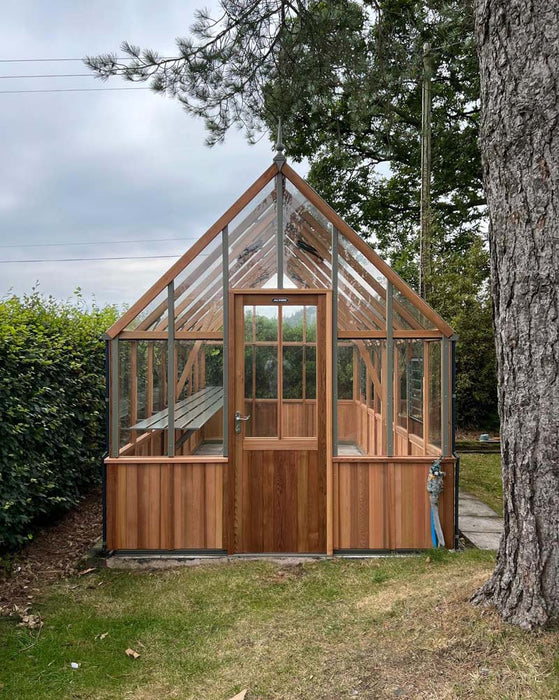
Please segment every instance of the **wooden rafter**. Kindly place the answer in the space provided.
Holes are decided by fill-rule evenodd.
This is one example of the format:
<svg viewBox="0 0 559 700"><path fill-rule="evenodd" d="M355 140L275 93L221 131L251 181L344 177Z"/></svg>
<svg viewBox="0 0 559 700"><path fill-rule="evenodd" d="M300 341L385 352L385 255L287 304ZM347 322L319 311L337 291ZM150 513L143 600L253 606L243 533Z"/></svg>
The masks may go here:
<svg viewBox="0 0 559 700"><path fill-rule="evenodd" d="M256 238L261 228L266 226L266 222L274 218L273 204L274 198L271 193L258 206L251 210L248 214L230 234L229 238L235 241L232 250L232 256L237 255ZM205 276L206 270L220 260L222 255L221 246L216 246L206 260L200 260L198 264L180 284L174 289L175 305L175 318L179 314L188 302L189 296L177 305L176 302L186 290L190 291L192 286L207 285L214 279L218 278L222 271L220 265L216 267L209 279ZM163 302L140 324L139 328L147 328L164 314L167 302ZM165 329L168 323L168 319L165 314L155 330ZM268 215L257 226L253 226L256 220L271 209ZM195 292L191 296L197 296Z"/></svg>
<svg viewBox="0 0 559 700"><path fill-rule="evenodd" d="M357 301L353 299L354 304L364 303L378 320L375 324L380 328L385 327L385 310L383 306L363 288L359 289L350 287L343 279L338 278L338 284L339 290L343 289L347 290L346 295L351 299L353 295L360 296L362 301ZM323 243L315 235L305 228L305 234L310 243L327 259L331 257L329 252L324 248ZM362 317L362 321L365 325L369 325L367 317ZM297 248L297 256L300 256L301 249ZM318 266L319 261L312 261Z"/></svg>
<svg viewBox="0 0 559 700"><path fill-rule="evenodd" d="M383 326L382 307L372 297L366 299L362 290L353 289L343 282L345 281L338 279L338 293L345 298L346 303L350 303L354 312L360 319L360 323L366 326L369 325L369 319L361 310L361 305L367 306L372 313L380 319L379 329ZM294 241L287 237L287 242L289 242L293 248L294 258L299 260L308 262L309 273L321 279L322 284L325 288L329 287L331 283L330 270L327 270L324 262L320 262L304 250L296 247Z"/></svg>
<svg viewBox="0 0 559 700"><path fill-rule="evenodd" d="M236 241L235 236L245 223L244 221L231 235L231 239L235 240L231 250L231 258L235 259L247 248L251 246L267 229L275 219L275 214L273 210L255 226L253 217L249 225ZM220 265L209 277L203 277L209 261L205 261L186 279L180 284L180 295L186 290L197 289L201 286L206 287L206 299L214 292L222 293L220 278L222 270ZM175 307L175 317L177 321L177 328L181 327L180 315L184 318L191 312L187 305L194 303L201 294L197 291L193 291ZM168 319L164 318L158 327L166 328ZM218 251L220 258L222 251ZM259 251L255 249L254 254Z"/></svg>
<svg viewBox="0 0 559 700"><path fill-rule="evenodd" d="M394 286L400 292L427 318L448 337L454 334L453 330L419 295L414 292L384 260L368 246L365 242L288 164L283 164L282 172L286 177L300 192L307 199L336 227L338 231L350 241Z"/></svg>
<svg viewBox="0 0 559 700"><path fill-rule="evenodd" d="M149 288L107 332L109 338L115 338L120 331L125 329L132 320L154 299L166 288L170 281L174 279L187 265L199 255L203 250L242 210L274 177L277 173L277 166L273 163L264 172L206 232L176 263Z"/></svg>
<svg viewBox="0 0 559 700"><path fill-rule="evenodd" d="M201 308L206 306L216 299L221 299L223 294L222 283L219 278L207 287L205 293L202 298L196 293L182 302L176 314L177 319L176 324L177 329L182 328L187 322L193 326L199 314L197 313ZM250 266L253 258L258 254L262 257L264 249L270 242L266 239L262 247L258 248L254 252L247 256L238 270L243 270ZM243 249L252 244L256 238L261 235L267 233L267 229L274 222L267 219L266 222L267 226L263 229L258 229L257 235L245 242L244 248L240 248L235 256L236 258ZM235 277L235 272L230 272L230 286L233 286L232 281ZM206 284L205 279L201 283Z"/></svg>
<svg viewBox="0 0 559 700"><path fill-rule="evenodd" d="M386 288L374 278L344 247L342 236L341 244L338 248L338 254L379 296L384 302L386 298ZM303 199L298 199L295 193L292 197L298 204L298 214L311 226L311 230L322 231L325 235L327 233L320 223L312 215L306 208ZM402 318L413 328L421 329L422 327L416 318L404 307L397 300L393 300L393 307ZM328 250L323 245L322 249L328 255L330 254ZM394 325L395 329L400 327ZM305 229L306 234L309 229ZM380 305L383 310L384 316L384 308Z"/></svg>

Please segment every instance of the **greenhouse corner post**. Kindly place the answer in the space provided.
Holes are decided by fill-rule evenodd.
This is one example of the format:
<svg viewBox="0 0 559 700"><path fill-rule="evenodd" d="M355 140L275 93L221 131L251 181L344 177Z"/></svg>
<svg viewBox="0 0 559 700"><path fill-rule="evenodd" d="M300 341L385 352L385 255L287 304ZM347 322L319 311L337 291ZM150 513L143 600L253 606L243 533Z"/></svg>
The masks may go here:
<svg viewBox="0 0 559 700"><path fill-rule="evenodd" d="M110 389L109 391L110 383L110 367L109 340L105 337L105 348L104 371L105 380L104 393L104 400L105 404L104 408L105 444L105 448L101 466L102 472L102 552L106 551L107 532L106 521L107 510L106 503L106 474L107 468L105 462L105 458L109 456L110 446Z"/></svg>
<svg viewBox="0 0 559 700"><path fill-rule="evenodd" d="M332 455L337 457L338 453L338 241L338 230L333 226L332 235L332 341L332 422L333 438Z"/></svg>
<svg viewBox="0 0 559 700"><path fill-rule="evenodd" d="M441 368L442 376L441 380L442 390L442 409L441 413L442 431L442 456L447 458L450 454L451 443L450 445L449 403L449 384L451 377L450 373L449 350L449 339L444 335L442 339Z"/></svg>
<svg viewBox="0 0 559 700"><path fill-rule="evenodd" d="M174 280L168 284L168 326L168 365L167 369L168 405L168 457L175 457L175 386L176 382L175 371L175 328L174 305Z"/></svg>
<svg viewBox="0 0 559 700"><path fill-rule="evenodd" d="M387 359L386 363L387 367L387 398L386 413L387 417L386 424L387 434L386 438L387 452L387 457L392 457L394 449L394 431L395 427L394 412L394 352L393 329L393 287L391 282L387 282L386 295L386 355Z"/></svg>
<svg viewBox="0 0 559 700"><path fill-rule="evenodd" d="M228 226L226 225L222 231L222 266L223 294L223 385L224 392L223 407L223 455L228 457L228 433L229 411L229 365L228 361L229 353L229 247Z"/></svg>
<svg viewBox="0 0 559 700"><path fill-rule="evenodd" d="M119 447L119 338L115 338L110 341L110 371L111 375L110 392L110 457L118 457Z"/></svg>
<svg viewBox="0 0 559 700"><path fill-rule="evenodd" d="M456 345L457 335L451 338L451 375L452 379L451 390L451 411L452 415L451 426L451 447L452 455L455 459L454 486L454 544L455 550L459 550L459 485L460 463L460 458L456 451L455 427L456 423Z"/></svg>

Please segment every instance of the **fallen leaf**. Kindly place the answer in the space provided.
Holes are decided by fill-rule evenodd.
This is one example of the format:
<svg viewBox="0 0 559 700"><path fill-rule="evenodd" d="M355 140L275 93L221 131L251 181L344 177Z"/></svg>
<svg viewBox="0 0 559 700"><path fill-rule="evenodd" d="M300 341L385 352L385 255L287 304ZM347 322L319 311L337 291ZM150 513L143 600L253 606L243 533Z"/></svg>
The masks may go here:
<svg viewBox="0 0 559 700"><path fill-rule="evenodd" d="M248 689L245 689L231 698L229 699L232 700L244 700L245 697L248 691Z"/></svg>
<svg viewBox="0 0 559 700"><path fill-rule="evenodd" d="M78 572L77 576L83 576L95 571L96 569L93 567Z"/></svg>
<svg viewBox="0 0 559 700"><path fill-rule="evenodd" d="M125 650L125 654L129 657L134 659L138 659L140 655L138 652L130 648L128 648Z"/></svg>
<svg viewBox="0 0 559 700"><path fill-rule="evenodd" d="M17 624L20 626L26 627L29 629L38 629L42 628L43 624L43 619L38 615L34 615L30 614L28 615L23 615L20 622Z"/></svg>

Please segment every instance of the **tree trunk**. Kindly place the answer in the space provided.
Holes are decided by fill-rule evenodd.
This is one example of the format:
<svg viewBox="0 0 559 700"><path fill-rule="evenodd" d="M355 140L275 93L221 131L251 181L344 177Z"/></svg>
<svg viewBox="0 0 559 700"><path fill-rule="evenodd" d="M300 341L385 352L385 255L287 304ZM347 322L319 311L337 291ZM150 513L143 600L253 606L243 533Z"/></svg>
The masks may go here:
<svg viewBox="0 0 559 700"><path fill-rule="evenodd" d="M474 0L477 40L481 74L482 117L481 142L485 187L489 205L492 288L498 369L504 499L504 531L493 576L474 596L474 602L494 604L506 620L529 629L559 621L559 341L558 337L559 233L559 3L555 0Z"/></svg>

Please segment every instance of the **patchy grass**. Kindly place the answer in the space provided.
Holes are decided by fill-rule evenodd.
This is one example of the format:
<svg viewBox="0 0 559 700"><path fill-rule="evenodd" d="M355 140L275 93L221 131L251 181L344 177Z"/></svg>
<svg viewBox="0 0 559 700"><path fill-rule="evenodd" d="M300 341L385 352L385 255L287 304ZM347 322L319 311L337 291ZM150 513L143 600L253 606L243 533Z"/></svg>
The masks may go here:
<svg viewBox="0 0 559 700"><path fill-rule="evenodd" d="M292 566L252 561L154 572L102 571L58 584L31 611L45 619L41 633L18 626L13 619L0 618L0 696L12 699L120 698L143 700L166 698L229 698L248 687L247 698L291 698L304 699L353 697L468 698L554 698L559 690L558 632L530 634L503 624L493 612L470 606L468 597L488 576L494 563L492 554L473 550L461 554L436 551L422 557L367 560L327 560ZM126 656L129 647L141 654L137 661ZM79 669L72 671L71 662L80 663Z"/></svg>
<svg viewBox="0 0 559 700"><path fill-rule="evenodd" d="M503 489L501 471L501 461L500 454L460 454L460 488L476 496L496 511L499 515L503 515Z"/></svg>

